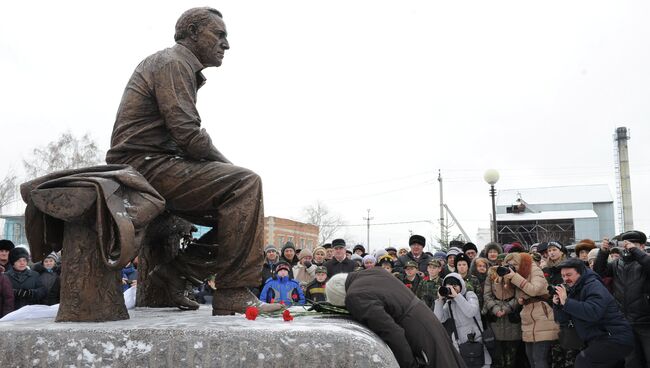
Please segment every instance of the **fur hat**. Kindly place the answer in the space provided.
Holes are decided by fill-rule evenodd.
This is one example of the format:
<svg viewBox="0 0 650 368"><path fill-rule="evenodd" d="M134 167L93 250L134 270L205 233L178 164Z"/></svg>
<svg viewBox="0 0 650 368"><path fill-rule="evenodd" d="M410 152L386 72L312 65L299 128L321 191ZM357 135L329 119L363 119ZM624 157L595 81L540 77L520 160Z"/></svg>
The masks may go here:
<svg viewBox="0 0 650 368"><path fill-rule="evenodd" d="M6 239L2 239L1 241L0 239L0 250L5 250L10 251L15 248L15 247L14 243L10 240Z"/></svg>
<svg viewBox="0 0 650 368"><path fill-rule="evenodd" d="M338 273L330 278L325 289L326 298L329 303L335 306L345 306L345 300L346 292L345 285L348 275L347 273Z"/></svg>
<svg viewBox="0 0 650 368"><path fill-rule="evenodd" d="M468 251L469 250L473 250L476 252L478 252L477 246L473 243L469 242L464 245L463 245L462 249L464 253Z"/></svg>
<svg viewBox="0 0 650 368"><path fill-rule="evenodd" d="M15 262L19 260L21 258L25 258L28 262L30 256L28 250L22 247L15 247L10 251L9 256L9 263L13 266Z"/></svg>
<svg viewBox="0 0 650 368"><path fill-rule="evenodd" d="M358 244L354 246L352 251L355 252L358 250L361 250L363 254L364 252L365 254L365 248L362 244Z"/></svg>
<svg viewBox="0 0 650 368"><path fill-rule="evenodd" d="M426 244L426 240L423 236L419 235L411 235L409 239L409 246L411 246L414 244L418 244L422 246L425 246Z"/></svg>
<svg viewBox="0 0 650 368"><path fill-rule="evenodd" d="M471 264L471 261L469 257L464 253L460 253L455 256L454 264L455 264L457 268L458 262L463 261L464 261L467 263L468 269Z"/></svg>
<svg viewBox="0 0 650 368"><path fill-rule="evenodd" d="M575 252L578 257L581 251L588 251L588 252L597 247L594 241L590 239L581 239L575 247Z"/></svg>

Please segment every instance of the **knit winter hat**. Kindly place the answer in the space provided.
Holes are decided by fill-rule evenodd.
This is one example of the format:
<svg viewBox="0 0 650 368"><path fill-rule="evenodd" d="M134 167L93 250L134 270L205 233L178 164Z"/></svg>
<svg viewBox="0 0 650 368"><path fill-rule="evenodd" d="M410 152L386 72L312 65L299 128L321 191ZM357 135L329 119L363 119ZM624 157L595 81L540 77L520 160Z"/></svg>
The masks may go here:
<svg viewBox="0 0 650 368"><path fill-rule="evenodd" d="M327 283L325 290L326 298L329 303L335 306L345 306L345 298L346 294L345 285L348 275L347 273L339 273L331 277L331 278Z"/></svg>
<svg viewBox="0 0 650 368"><path fill-rule="evenodd" d="M291 267L289 263L285 261L281 261L276 265L275 272L278 273L279 271L284 269L285 270L288 272L290 271Z"/></svg>
<svg viewBox="0 0 650 368"><path fill-rule="evenodd" d="M57 264L59 261L59 256L54 252L52 252L45 257L45 258L49 258L53 259Z"/></svg>
<svg viewBox="0 0 650 368"><path fill-rule="evenodd" d="M273 251L277 253L277 248L273 245L267 245L264 250L264 252L265 254L270 251Z"/></svg>
<svg viewBox="0 0 650 368"><path fill-rule="evenodd" d="M599 252L599 249L597 248L593 248L595 249L590 250L587 257L588 262L592 260L592 259L596 259Z"/></svg>
<svg viewBox="0 0 650 368"><path fill-rule="evenodd" d="M375 259L378 259L388 254L389 253L385 250L380 248L380 249L375 250L373 256L374 254Z"/></svg>
<svg viewBox="0 0 650 368"><path fill-rule="evenodd" d="M477 246L473 243L469 242L464 245L463 244L462 250L463 252L467 252L469 250L473 250L477 252L478 252Z"/></svg>
<svg viewBox="0 0 650 368"><path fill-rule="evenodd" d="M437 259L444 260L446 259L447 255L446 253L441 251L438 251L434 253L433 258Z"/></svg>
<svg viewBox="0 0 650 368"><path fill-rule="evenodd" d="M367 255L363 257L362 262L364 265L368 262L370 262L374 264L376 263L376 258L374 256L370 255Z"/></svg>
<svg viewBox="0 0 650 368"><path fill-rule="evenodd" d="M312 257L314 257L313 256L312 252L308 249L304 249L299 253L298 258L300 260L307 256Z"/></svg>
<svg viewBox="0 0 650 368"><path fill-rule="evenodd" d="M462 253L462 250L456 247L453 247L449 249L446 255L446 259L447 258L450 256L455 256L460 253Z"/></svg>
<svg viewBox="0 0 650 368"><path fill-rule="evenodd" d="M313 252L313 255L315 255L315 254L320 252L324 255L326 255L326 249L323 247L316 247Z"/></svg>

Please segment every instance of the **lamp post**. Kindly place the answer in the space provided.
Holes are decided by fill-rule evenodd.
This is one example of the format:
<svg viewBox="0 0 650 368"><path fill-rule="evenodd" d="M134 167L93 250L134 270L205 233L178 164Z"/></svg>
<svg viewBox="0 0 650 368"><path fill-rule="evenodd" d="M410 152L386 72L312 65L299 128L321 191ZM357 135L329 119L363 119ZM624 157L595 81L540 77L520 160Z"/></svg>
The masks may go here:
<svg viewBox="0 0 650 368"><path fill-rule="evenodd" d="M492 242L498 242L498 233L496 215L495 199L496 191L494 185L498 182L499 178L499 174L497 170L493 169L487 169L484 174L484 179L490 186L490 194L492 202Z"/></svg>

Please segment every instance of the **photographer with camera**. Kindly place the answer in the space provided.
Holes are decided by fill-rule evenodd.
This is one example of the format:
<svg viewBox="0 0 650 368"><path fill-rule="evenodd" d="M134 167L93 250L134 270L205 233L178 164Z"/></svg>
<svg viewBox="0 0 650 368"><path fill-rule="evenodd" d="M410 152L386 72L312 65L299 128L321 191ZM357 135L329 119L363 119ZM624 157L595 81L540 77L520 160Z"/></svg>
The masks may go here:
<svg viewBox="0 0 650 368"><path fill-rule="evenodd" d="M517 350L522 340L521 321L519 313L519 305L515 296L515 287L502 277L511 271L511 266L493 266L488 269L488 275L484 287L484 310L489 325L494 332L496 340L496 346L495 353L493 357L493 366L501 368L513 368L517 367L516 362Z"/></svg>
<svg viewBox="0 0 650 368"><path fill-rule="evenodd" d="M620 306L625 317L632 326L635 340L634 350L626 359L626 368L637 367L650 367L650 256L646 254L644 249L647 238L642 231L629 231L620 235L619 239L623 242L624 251L622 257L608 264L608 257L610 253L611 244L604 242L594 264L594 271L602 277L612 277L613 281L612 289L614 297Z"/></svg>
<svg viewBox="0 0 650 368"><path fill-rule="evenodd" d="M555 319L558 323L565 324L572 323L580 339L588 346L580 352L575 360L575 367L579 368L596 367L616 367L633 349L633 336L629 324L623 316L615 300L602 283L600 277L591 270L587 268L581 259L571 258L559 264L564 284L555 286L555 292L553 296L553 309L555 313Z"/></svg>
<svg viewBox="0 0 650 368"><path fill-rule="evenodd" d="M434 313L438 319L446 325L446 321L450 320L452 333L451 334L455 345L468 367L490 367L492 362L490 355L482 342L483 328L479 325L481 320L479 303L477 295L473 292L466 289L465 282L459 274L455 273L450 273L444 278L443 283L438 292L438 298L434 305ZM476 353L483 351L482 357Z"/></svg>
<svg viewBox="0 0 650 368"><path fill-rule="evenodd" d="M515 294L519 304L524 305L520 313L522 333L522 339L525 343L526 354L532 368L545 368L549 367L548 354L552 342L558 338L559 327L554 320L552 307L546 302L549 298L547 289L548 283L542 271L533 260L531 255L527 253L510 253L504 260L504 265L513 267L502 277L516 287Z"/></svg>

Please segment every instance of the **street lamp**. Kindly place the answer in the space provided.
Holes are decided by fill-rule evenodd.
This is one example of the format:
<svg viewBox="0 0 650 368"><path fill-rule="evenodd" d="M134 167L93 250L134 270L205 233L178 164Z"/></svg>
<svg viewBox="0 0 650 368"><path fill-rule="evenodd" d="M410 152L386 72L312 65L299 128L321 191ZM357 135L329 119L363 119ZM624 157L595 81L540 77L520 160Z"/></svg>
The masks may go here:
<svg viewBox="0 0 650 368"><path fill-rule="evenodd" d="M492 226L493 230L492 235L492 242L498 242L498 233L496 215L495 199L496 191L493 185L498 182L499 178L499 174L497 170L493 169L487 169L484 174L484 179L491 187L489 192L491 197L492 203Z"/></svg>

